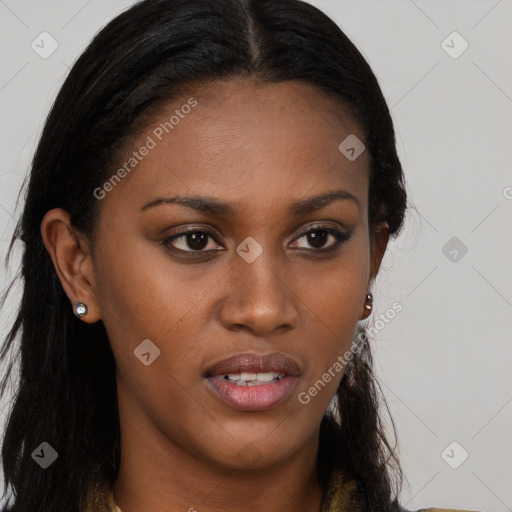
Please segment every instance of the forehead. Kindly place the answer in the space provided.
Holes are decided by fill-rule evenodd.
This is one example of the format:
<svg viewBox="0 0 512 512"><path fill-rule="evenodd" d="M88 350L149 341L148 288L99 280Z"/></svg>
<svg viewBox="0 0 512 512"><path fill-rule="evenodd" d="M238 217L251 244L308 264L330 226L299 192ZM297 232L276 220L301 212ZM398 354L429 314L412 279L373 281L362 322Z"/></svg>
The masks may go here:
<svg viewBox="0 0 512 512"><path fill-rule="evenodd" d="M139 204L157 194L189 193L222 196L226 201L272 203L280 198L291 197L296 199L309 192L313 194L335 187L348 187L352 193L364 196L367 188L369 159L366 150L355 160L348 159L338 146L349 137L355 137L363 143L364 135L360 126L350 114L349 109L316 88L299 82L261 83L246 79L223 81L191 89L190 94L161 106L129 145L117 165L121 166L134 159L133 153L146 146L150 149L139 155L119 185L107 199L124 194L126 201L134 201Z"/></svg>

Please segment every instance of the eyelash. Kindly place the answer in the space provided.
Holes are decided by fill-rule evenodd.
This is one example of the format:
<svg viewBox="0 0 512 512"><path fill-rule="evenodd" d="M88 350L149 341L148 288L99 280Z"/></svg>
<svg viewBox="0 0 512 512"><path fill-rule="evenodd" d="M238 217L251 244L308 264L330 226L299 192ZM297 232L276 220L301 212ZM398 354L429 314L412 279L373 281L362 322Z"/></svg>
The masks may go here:
<svg viewBox="0 0 512 512"><path fill-rule="evenodd" d="M335 240L333 244L326 248L321 248L317 249L313 248L298 248L318 253L327 253L332 251L340 246L350 238L350 234L328 226L315 225L298 235L293 241L294 242L311 233L322 231L333 236ZM162 243L166 248L184 253L195 254L204 254L211 253L220 249L200 250L189 250L179 249L171 245L172 242L191 234L204 234L213 239L216 243L220 245L219 241L217 239L217 234L205 228L199 229L189 229L181 231L163 240Z"/></svg>

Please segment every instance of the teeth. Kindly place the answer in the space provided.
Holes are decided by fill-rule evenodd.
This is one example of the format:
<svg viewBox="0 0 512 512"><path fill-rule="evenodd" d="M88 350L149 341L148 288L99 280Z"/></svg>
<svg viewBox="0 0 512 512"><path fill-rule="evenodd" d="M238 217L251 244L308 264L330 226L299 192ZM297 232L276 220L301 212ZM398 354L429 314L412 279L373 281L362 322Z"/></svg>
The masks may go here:
<svg viewBox="0 0 512 512"><path fill-rule="evenodd" d="M250 386L255 385L260 385L272 382L276 382L285 377L286 373L276 372L256 373L242 372L237 374L231 373L219 377L225 380L228 380L238 385Z"/></svg>

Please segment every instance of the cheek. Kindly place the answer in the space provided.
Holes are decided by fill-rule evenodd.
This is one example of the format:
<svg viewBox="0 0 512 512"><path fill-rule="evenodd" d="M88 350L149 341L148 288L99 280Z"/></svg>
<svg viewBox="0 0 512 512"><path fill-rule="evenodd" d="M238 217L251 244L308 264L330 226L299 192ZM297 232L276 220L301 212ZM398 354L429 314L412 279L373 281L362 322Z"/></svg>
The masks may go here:
<svg viewBox="0 0 512 512"><path fill-rule="evenodd" d="M300 271L295 273L297 295L303 302L303 312L308 318L303 325L306 343L304 347L309 364L309 370L305 375L304 384L299 395L299 402L318 412L326 409L336 390L345 370L346 364L351 356L350 352L366 296L369 276L369 245L365 237L358 237L343 249L339 258L327 264L317 266L314 273L303 265Z"/></svg>
<svg viewBox="0 0 512 512"><path fill-rule="evenodd" d="M133 244L124 248L122 240L98 249L98 265L97 278L99 299L102 316L117 364L120 395L129 414L133 414L133 407L139 407L141 415L150 417L151 421L171 431L174 424L180 427L172 434L177 440L183 435L181 430L193 429L193 423L199 420L203 410L188 390L191 385L190 379L196 369L194 365L203 358L200 345L194 343L197 326L192 320L196 317L204 290L200 283L190 283L176 267L169 264L169 260L141 245Z"/></svg>
<svg viewBox="0 0 512 512"><path fill-rule="evenodd" d="M361 314L367 290L370 269L369 246L367 239L363 236L356 235L350 240L346 246L342 248L338 258L315 264L309 262L301 261L294 267L293 272L288 281L296 283L299 297L311 312L312 318L324 332L326 338L331 338L340 335L352 335Z"/></svg>
<svg viewBox="0 0 512 512"><path fill-rule="evenodd" d="M162 334L170 331L184 313L185 304L182 298L182 292L175 281L169 280L161 261L157 260L147 248L135 242L128 245L123 242L129 237L120 237L98 246L95 259L96 263L95 275L97 286L97 297L102 317L121 373L139 363L134 356L134 351L144 340L149 339L162 350L161 342Z"/></svg>
<svg viewBox="0 0 512 512"><path fill-rule="evenodd" d="M184 385L191 379L192 371L204 357L205 346L197 341L207 339L213 305L212 299L223 286L222 276L227 270L219 267L201 270L198 266L176 264L162 249L128 234L97 247L96 266L97 293L102 316L121 376L133 372L134 377L148 378L147 385L160 392L177 380ZM149 340L156 348L146 342L159 356L151 366L152 372L141 373L142 365L136 354L144 340ZM128 245L124 240L132 240Z"/></svg>

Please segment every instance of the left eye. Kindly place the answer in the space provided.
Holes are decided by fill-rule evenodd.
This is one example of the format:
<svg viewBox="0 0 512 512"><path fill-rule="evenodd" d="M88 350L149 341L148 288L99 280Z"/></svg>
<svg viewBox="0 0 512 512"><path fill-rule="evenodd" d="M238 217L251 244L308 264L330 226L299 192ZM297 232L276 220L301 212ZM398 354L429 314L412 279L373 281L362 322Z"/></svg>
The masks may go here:
<svg viewBox="0 0 512 512"><path fill-rule="evenodd" d="M291 243L293 247L322 250L326 250L333 249L348 239L349 235L333 228L320 227L318 228L311 229L300 236ZM310 246L298 245L298 240L305 239ZM330 239L332 243L326 247L325 246Z"/></svg>

